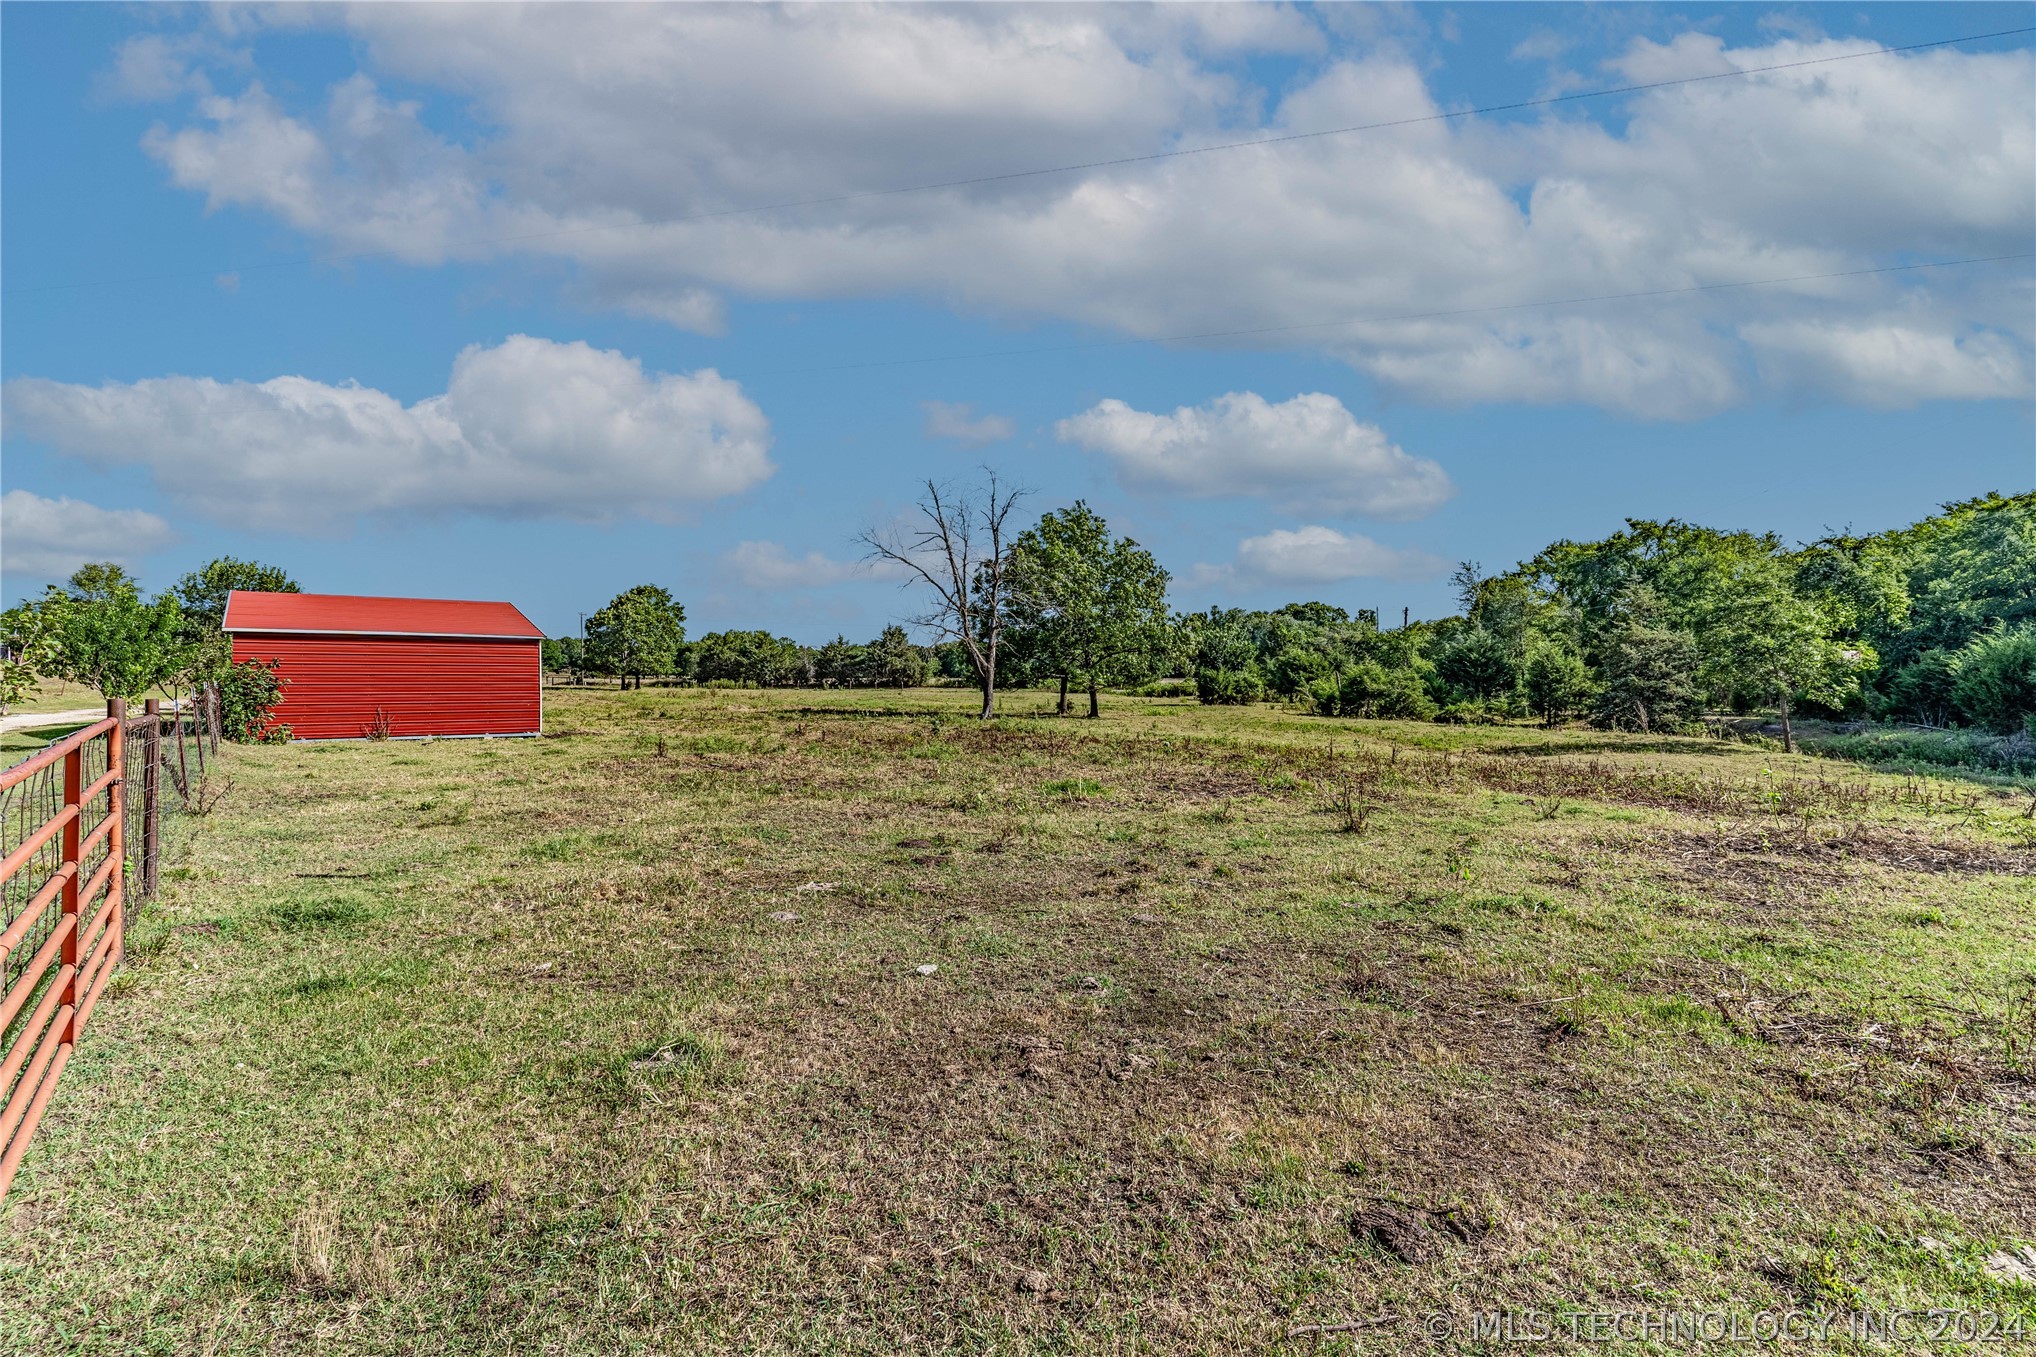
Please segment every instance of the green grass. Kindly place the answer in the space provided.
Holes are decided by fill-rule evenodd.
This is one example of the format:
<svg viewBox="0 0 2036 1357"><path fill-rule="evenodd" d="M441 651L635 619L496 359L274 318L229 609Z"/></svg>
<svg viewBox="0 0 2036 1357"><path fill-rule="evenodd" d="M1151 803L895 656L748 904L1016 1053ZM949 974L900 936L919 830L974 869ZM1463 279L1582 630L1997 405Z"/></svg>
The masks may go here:
<svg viewBox="0 0 2036 1357"><path fill-rule="evenodd" d="M51 743L77 731L90 722L7 731L0 734L0 766L16 763L31 756Z"/></svg>
<svg viewBox="0 0 2036 1357"><path fill-rule="evenodd" d="M1435 1309L1980 1307L2036 1319L2033 1295L1990 1280L1983 1260L2036 1230L2036 828L2006 796L1716 741L1325 720L1282 709L1119 697L1099 722L1051 717L1052 694L1017 693L998 723L966 721L966 691L824 694L661 690L548 692L550 739L234 749L225 804L181 829L174 862L0 1217L0 1352L1224 1352L1280 1349L1291 1326L1409 1316L1295 1351L1434 1351L1412 1319ZM1403 1262L1350 1223L1385 1200L1458 1216L1427 1262Z"/></svg>

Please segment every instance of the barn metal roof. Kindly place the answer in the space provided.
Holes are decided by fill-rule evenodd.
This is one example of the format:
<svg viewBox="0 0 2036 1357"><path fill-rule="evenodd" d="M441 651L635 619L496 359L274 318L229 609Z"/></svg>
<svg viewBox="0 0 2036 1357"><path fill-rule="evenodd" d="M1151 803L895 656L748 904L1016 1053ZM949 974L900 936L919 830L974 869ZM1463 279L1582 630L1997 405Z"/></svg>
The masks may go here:
<svg viewBox="0 0 2036 1357"><path fill-rule="evenodd" d="M488 639L542 640L545 635L512 604L501 602L399 598L295 593L267 593L235 590L229 594L222 629L230 633L453 637Z"/></svg>

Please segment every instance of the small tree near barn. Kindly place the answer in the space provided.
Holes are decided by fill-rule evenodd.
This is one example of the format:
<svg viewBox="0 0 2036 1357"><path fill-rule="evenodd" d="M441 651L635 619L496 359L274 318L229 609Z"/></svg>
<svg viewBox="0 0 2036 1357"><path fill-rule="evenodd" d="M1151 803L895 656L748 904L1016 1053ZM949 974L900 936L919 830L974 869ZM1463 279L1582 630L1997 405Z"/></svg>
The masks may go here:
<svg viewBox="0 0 2036 1357"><path fill-rule="evenodd" d="M645 584L623 592L586 621L585 662L590 669L619 676L626 689L633 677L638 688L645 674L671 674L679 668L685 637L685 611L666 588Z"/></svg>
<svg viewBox="0 0 2036 1357"><path fill-rule="evenodd" d="M109 698L134 698L173 678L187 668L191 649L185 638L180 605L171 593L145 601L134 579L118 565L94 562L78 569L66 587L51 586L40 600L21 605L6 614L6 628L29 669L40 676L90 686Z"/></svg>

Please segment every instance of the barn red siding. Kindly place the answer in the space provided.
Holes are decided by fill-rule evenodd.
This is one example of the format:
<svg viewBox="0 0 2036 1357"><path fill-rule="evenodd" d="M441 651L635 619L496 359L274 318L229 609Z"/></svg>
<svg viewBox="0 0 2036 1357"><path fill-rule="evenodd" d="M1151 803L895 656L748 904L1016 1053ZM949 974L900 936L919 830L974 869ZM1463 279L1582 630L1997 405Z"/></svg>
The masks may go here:
<svg viewBox="0 0 2036 1357"><path fill-rule="evenodd" d="M233 638L234 660L279 660L287 685L275 717L299 738L361 738L375 726L378 708L388 715L391 736L532 734L540 730L540 652L537 640L236 633Z"/></svg>

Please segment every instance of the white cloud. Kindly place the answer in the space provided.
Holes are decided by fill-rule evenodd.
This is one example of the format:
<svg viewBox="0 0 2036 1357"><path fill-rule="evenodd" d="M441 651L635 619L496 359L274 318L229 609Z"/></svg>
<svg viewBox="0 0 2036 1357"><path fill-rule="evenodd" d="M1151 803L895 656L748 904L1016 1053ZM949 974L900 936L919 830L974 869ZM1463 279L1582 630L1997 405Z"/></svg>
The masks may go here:
<svg viewBox="0 0 2036 1357"><path fill-rule="evenodd" d="M924 432L927 437L953 441L972 448L1010 439L1017 433L1014 421L1006 416L991 414L976 417L971 404L928 400L921 403L924 414Z"/></svg>
<svg viewBox="0 0 2036 1357"><path fill-rule="evenodd" d="M627 313L666 322L676 328L710 336L720 335L726 331L726 309L723 300L711 291L695 287L624 290L611 303Z"/></svg>
<svg viewBox="0 0 2036 1357"><path fill-rule="evenodd" d="M1362 578L1402 580L1434 578L1449 568L1445 560L1424 551L1391 548L1359 534L1346 534L1323 525L1308 525L1295 529L1279 529L1240 541L1234 564L1196 566L1190 580L1201 585L1226 584L1241 588L1320 585Z"/></svg>
<svg viewBox="0 0 2036 1357"><path fill-rule="evenodd" d="M797 557L777 542L750 539L722 554L721 563L725 571L739 583L750 588L776 590L820 588L867 576L868 570L862 563L836 560L816 551Z"/></svg>
<svg viewBox="0 0 2036 1357"><path fill-rule="evenodd" d="M213 86L201 66L208 64L243 70L247 64L246 53L227 47L205 33L180 34L148 33L130 37L116 49L113 66L95 80L96 91L104 98L152 103L188 94L211 94Z"/></svg>
<svg viewBox="0 0 2036 1357"><path fill-rule="evenodd" d="M1447 475L1437 463L1405 453L1376 425L1358 422L1336 397L1321 393L1303 394L1275 404L1252 392L1227 394L1202 407L1179 407L1170 415L1137 411L1121 400L1107 399L1086 412L1056 424L1059 438L1110 458L1127 488L1209 497L1256 496L1325 512L1357 512L1384 518L1415 518L1437 507L1455 492Z"/></svg>
<svg viewBox="0 0 2036 1357"><path fill-rule="evenodd" d="M133 509L107 509L66 497L51 499L17 488L0 496L0 573L36 581L61 580L86 562L111 560L131 567L142 556L171 545L178 537L167 521L154 513Z"/></svg>
<svg viewBox="0 0 2036 1357"><path fill-rule="evenodd" d="M1569 49L1572 44L1569 39L1547 28L1537 28L1510 50L1509 59L1515 61L1553 61Z"/></svg>
<svg viewBox="0 0 2036 1357"><path fill-rule="evenodd" d="M2025 393L2031 384L2029 355L1997 332L1979 331L1964 335L1916 327L1898 320L1852 324L1817 321L1790 321L1748 326L1745 332L1764 371L1779 384L1817 386L1836 391L1855 404L1887 408L1912 406L1923 400L2009 398Z"/></svg>
<svg viewBox="0 0 2036 1357"><path fill-rule="evenodd" d="M41 441L97 467L144 465L171 498L216 521L260 529L336 530L357 516L458 512L596 521L632 516L669 519L693 504L746 491L771 475L769 421L737 384L709 368L690 374L651 374L621 353L516 334L492 349L473 345L457 356L446 392L408 405L375 389L284 375L258 384L176 376L90 386L19 377L5 387L7 433Z"/></svg>
<svg viewBox="0 0 2036 1357"><path fill-rule="evenodd" d="M1911 258L2019 252L2036 230L2036 127L2031 53L1946 50L1856 60L1647 92L1525 120L1432 123L1240 151L734 216L733 209L1435 113L1421 58L1405 34L1272 8L524 6L368 6L250 11L242 22L346 26L367 66L310 108L254 85L196 100L197 118L152 132L146 146L180 186L272 213L339 249L386 249L413 263L510 255L568 259L599 303L711 331L725 294L764 298L914 295L978 313L1071 320L1134 338L1290 326L1871 267ZM1903 294L1928 294L1920 336L1968 346L1977 330L2026 358L2034 342L2028 307L2007 306L1998 267L1239 337L1226 343L1320 347L1416 398L1588 403L1649 418L1691 418L1771 393L1852 400L1873 384L1873 355L1809 365L1760 362L1749 326L1859 326ZM1774 38L1743 49L1691 32L1666 43L1637 41L1591 83L1655 80L1870 50L1861 39ZM431 126L423 104L385 98L376 76L461 100L456 134ZM1254 84L1237 56L1324 46L1278 86ZM1974 390L1955 365L1918 398Z"/></svg>
<svg viewBox="0 0 2036 1357"><path fill-rule="evenodd" d="M358 74L333 86L318 126L289 115L258 81L239 96L209 95L198 100L198 112L209 125L174 131L159 123L144 136L143 148L168 169L174 184L206 192L208 211L229 205L263 206L302 231L341 239L349 249L382 251L411 264L436 264L452 256L451 242L482 232L514 231L527 214L490 202L483 167L464 151L435 137L420 123L418 102L386 102L368 77Z"/></svg>

